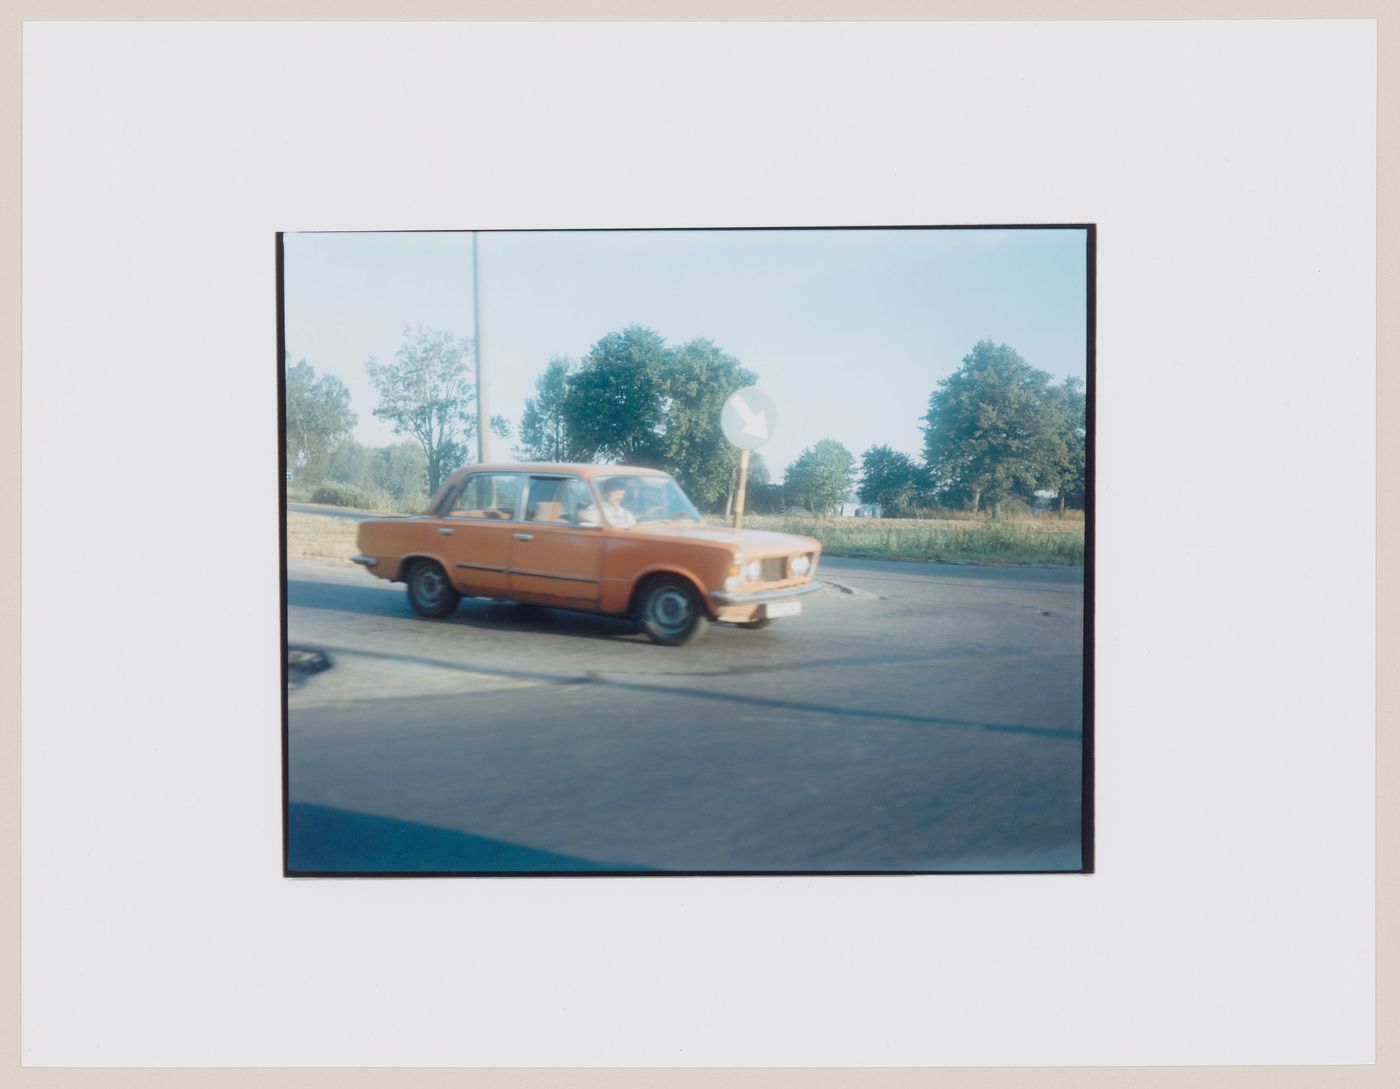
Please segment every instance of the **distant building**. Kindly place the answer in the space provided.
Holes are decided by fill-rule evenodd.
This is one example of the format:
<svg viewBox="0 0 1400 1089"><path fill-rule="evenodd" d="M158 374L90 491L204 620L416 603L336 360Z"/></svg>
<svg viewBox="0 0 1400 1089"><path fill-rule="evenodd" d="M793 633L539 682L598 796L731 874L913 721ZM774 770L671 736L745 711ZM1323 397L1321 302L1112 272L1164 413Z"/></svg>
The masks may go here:
<svg viewBox="0 0 1400 1089"><path fill-rule="evenodd" d="M883 516L880 504L868 504L860 502L858 496L853 495L848 497L846 501L841 504L838 512L841 516L854 517L867 517L878 518Z"/></svg>

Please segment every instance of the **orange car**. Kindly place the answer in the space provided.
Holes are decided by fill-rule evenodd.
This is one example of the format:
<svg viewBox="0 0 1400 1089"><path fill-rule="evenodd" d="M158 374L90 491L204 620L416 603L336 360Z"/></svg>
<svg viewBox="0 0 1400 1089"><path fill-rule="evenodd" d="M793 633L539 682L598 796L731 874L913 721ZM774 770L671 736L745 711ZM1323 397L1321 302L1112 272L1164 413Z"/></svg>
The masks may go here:
<svg viewBox="0 0 1400 1089"><path fill-rule="evenodd" d="M617 466L554 464L473 465L454 472L422 515L364 521L359 528L357 562L379 577L406 584L410 606L420 615L440 619L453 611L463 595L638 618L644 632L657 643L677 646L698 637L711 619L754 629L801 611L800 596L819 588L813 577L822 545L804 536L708 526L672 478L658 470Z"/></svg>

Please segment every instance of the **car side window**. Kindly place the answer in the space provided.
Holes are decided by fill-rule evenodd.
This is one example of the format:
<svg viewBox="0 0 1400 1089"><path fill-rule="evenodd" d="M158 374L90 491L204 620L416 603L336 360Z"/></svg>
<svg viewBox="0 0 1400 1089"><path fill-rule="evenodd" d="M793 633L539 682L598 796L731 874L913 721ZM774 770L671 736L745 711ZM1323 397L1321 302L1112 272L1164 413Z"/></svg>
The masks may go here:
<svg viewBox="0 0 1400 1089"><path fill-rule="evenodd" d="M533 522L564 524L589 524L588 515L593 509L592 497L583 481L576 478L532 477L530 482L525 520Z"/></svg>
<svg viewBox="0 0 1400 1089"><path fill-rule="evenodd" d="M557 523L563 521L563 505L560 499L564 480L553 477L530 477L525 520L531 522Z"/></svg>
<svg viewBox="0 0 1400 1089"><path fill-rule="evenodd" d="M586 483L580 479L571 479L565 482L561 497L563 504L565 517L569 522L582 525L600 525L598 511L592 494Z"/></svg>
<svg viewBox="0 0 1400 1089"><path fill-rule="evenodd" d="M509 520L514 518L520 492L520 477L514 474L492 474L484 473L470 476L462 487L448 516L454 518Z"/></svg>

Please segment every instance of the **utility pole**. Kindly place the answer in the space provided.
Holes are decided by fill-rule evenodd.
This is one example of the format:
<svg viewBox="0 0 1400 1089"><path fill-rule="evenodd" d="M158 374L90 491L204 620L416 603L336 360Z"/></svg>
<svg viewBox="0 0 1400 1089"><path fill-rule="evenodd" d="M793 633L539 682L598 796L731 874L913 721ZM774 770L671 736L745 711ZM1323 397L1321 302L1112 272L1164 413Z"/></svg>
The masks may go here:
<svg viewBox="0 0 1400 1089"><path fill-rule="evenodd" d="M478 463L484 464L488 461L490 427L486 399L481 346L480 302L478 256L478 231L472 231L472 294L473 328L478 426Z"/></svg>

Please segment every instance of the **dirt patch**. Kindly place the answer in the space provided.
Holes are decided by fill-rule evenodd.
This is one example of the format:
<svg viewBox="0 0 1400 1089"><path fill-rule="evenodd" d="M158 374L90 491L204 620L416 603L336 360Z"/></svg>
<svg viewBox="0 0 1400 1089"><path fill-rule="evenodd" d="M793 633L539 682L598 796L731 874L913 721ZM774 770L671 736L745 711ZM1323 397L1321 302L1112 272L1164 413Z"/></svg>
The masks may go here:
<svg viewBox="0 0 1400 1089"><path fill-rule="evenodd" d="M287 553L289 558L305 559L345 566L353 566L351 557L356 554L356 539L357 523L336 517L287 511Z"/></svg>

